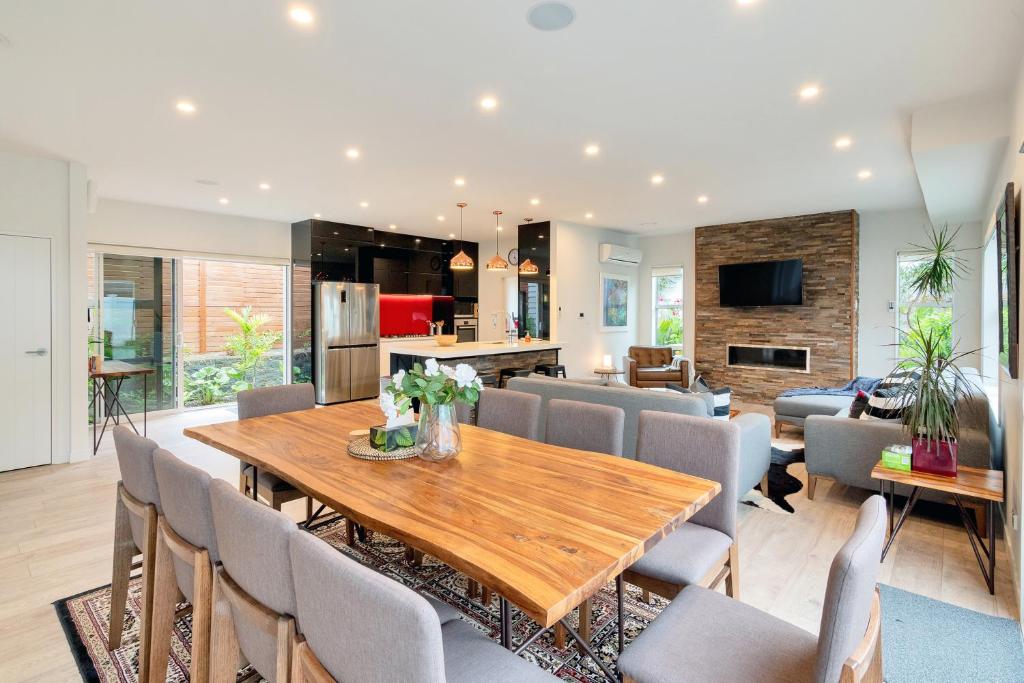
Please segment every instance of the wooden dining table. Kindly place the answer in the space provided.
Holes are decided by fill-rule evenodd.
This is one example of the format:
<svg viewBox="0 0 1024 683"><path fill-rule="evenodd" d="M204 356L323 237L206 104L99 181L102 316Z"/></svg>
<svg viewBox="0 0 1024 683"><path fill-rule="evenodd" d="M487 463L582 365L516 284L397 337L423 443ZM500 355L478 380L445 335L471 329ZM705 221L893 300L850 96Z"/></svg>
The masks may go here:
<svg viewBox="0 0 1024 683"><path fill-rule="evenodd" d="M358 524L387 535L437 559L496 592L501 600L501 644L520 653L545 630L560 623L609 675L613 675L563 618L612 580L617 582L619 607L619 643L622 647L622 572L720 493L720 484L629 459L545 444L469 425L461 425L462 452L446 462L429 462L417 458L393 461L367 461L347 454L351 433L385 421L377 405L365 401L184 429L184 434L279 477ZM517 648L512 646L510 602L541 626Z"/></svg>

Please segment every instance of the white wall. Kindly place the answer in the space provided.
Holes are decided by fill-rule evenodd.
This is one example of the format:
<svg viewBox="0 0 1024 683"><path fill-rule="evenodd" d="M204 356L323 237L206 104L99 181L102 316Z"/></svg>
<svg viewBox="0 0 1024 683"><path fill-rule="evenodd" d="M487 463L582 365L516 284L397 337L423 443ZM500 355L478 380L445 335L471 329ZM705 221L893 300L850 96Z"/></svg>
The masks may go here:
<svg viewBox="0 0 1024 683"><path fill-rule="evenodd" d="M926 228L932 224L924 208L899 211L860 213L858 365L858 374L879 377L888 373L894 366L896 334L894 330L897 315L887 307L896 300L896 261L898 251L912 251L911 244L923 244L926 240ZM954 295L954 333L959 349L966 351L982 347L980 325L983 232L980 223L966 223L961 226L957 244L970 272L958 285ZM981 359L975 355L964 359L962 364L981 368Z"/></svg>
<svg viewBox="0 0 1024 683"><path fill-rule="evenodd" d="M1003 428L1003 439L1006 491L1006 502L1004 506L1005 535L1014 568L1013 576L1021 611L1024 611L1024 602L1021 598L1021 587L1024 582L1024 558L1022 554L1022 539L1019 520L1015 529L1014 521L1024 508L1024 487L1021 482L1024 459L1024 383L1020 378L1012 379L1001 367L999 371L998 403L1000 423ZM997 206L1001 203L1006 183L1014 182L1019 193L1024 183L1024 155L1018 152L1024 141L1024 60L1022 60L1011 94L1013 110L1011 133L1000 169L991 192L991 198L988 203L989 217L985 225L987 238L994 223ZM1024 315L1018 320L1020 337L1024 340ZM996 277L994 273L986 273L985 277Z"/></svg>
<svg viewBox="0 0 1024 683"><path fill-rule="evenodd" d="M210 254L277 259L291 259L291 229L288 223L114 200L100 198L96 212L88 216L88 242L96 244L127 246Z"/></svg>
<svg viewBox="0 0 1024 683"><path fill-rule="evenodd" d="M639 310L637 334L637 343L641 345L649 345L653 343L653 322L652 317L653 295L651 281L653 268L668 266L681 266L683 270L683 354L692 360L695 342L695 230L691 228L674 234L654 236L640 239L638 244L645 254L639 270Z"/></svg>
<svg viewBox="0 0 1024 683"><path fill-rule="evenodd" d="M570 377L585 377L594 378L593 369L601 365L602 355L611 355L616 366L620 366L628 347L635 343L640 299L638 293L642 286L639 268L599 263L599 245L606 242L629 246L637 246L637 237L616 231L571 223L552 223L552 337L566 345L559 357ZM600 327L600 275L603 272L625 275L631 279L629 299L629 324L625 332L601 332Z"/></svg>
<svg viewBox="0 0 1024 683"><path fill-rule="evenodd" d="M88 457L90 452L87 433L87 347L84 226L86 206L85 169L79 164L0 152L0 232L49 238L51 242L52 330L52 462L57 463Z"/></svg>

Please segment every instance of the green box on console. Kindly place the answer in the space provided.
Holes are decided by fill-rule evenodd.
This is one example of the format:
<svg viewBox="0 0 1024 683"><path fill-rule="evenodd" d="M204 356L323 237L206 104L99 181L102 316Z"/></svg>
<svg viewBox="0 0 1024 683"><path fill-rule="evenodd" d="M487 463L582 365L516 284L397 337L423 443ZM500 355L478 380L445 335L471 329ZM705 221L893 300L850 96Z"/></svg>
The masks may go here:
<svg viewBox="0 0 1024 683"><path fill-rule="evenodd" d="M892 445L883 449L882 454L882 465L887 468L900 471L911 472L911 461L912 447L908 445Z"/></svg>

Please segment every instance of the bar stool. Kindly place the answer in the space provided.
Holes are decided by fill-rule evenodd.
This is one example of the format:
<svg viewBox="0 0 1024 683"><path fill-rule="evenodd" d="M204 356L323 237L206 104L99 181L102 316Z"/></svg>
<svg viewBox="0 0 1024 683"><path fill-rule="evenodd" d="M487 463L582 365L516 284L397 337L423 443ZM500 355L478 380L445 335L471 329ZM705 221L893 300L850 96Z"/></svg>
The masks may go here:
<svg viewBox="0 0 1024 683"><path fill-rule="evenodd" d="M506 368L500 370L498 381L498 388L504 387L509 379L513 377L528 377L533 371L525 369L516 369Z"/></svg>
<svg viewBox="0 0 1024 683"><path fill-rule="evenodd" d="M545 375L551 377L558 377L567 378L566 371L564 364L538 364L535 368L534 372L536 373Z"/></svg>

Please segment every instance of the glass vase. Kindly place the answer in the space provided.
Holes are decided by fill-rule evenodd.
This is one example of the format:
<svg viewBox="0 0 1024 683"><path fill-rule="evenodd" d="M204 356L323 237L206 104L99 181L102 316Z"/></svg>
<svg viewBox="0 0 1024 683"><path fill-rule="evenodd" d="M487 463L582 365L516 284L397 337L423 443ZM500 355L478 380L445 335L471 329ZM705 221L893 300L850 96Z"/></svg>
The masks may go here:
<svg viewBox="0 0 1024 683"><path fill-rule="evenodd" d="M461 436L454 403L431 405L421 401L419 424L415 443L419 458L430 461L443 461L455 457L461 449Z"/></svg>

